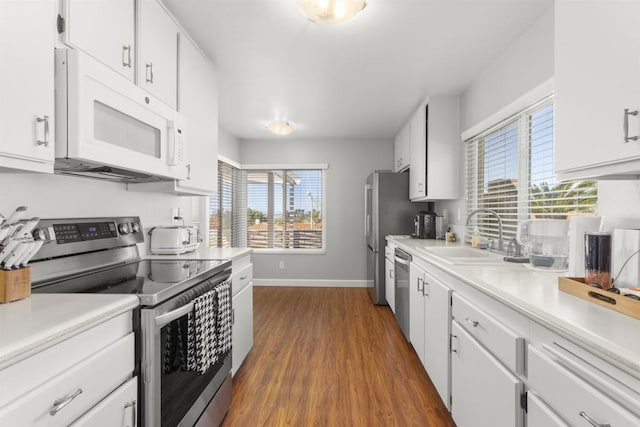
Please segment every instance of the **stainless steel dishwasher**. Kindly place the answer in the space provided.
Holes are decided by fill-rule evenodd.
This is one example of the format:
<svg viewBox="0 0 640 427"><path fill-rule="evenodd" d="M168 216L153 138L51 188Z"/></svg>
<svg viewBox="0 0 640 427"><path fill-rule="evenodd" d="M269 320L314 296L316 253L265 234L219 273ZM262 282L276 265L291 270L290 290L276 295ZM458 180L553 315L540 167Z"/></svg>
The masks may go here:
<svg viewBox="0 0 640 427"><path fill-rule="evenodd" d="M396 247L394 255L395 279L394 278L395 296L395 315L399 325L403 332L407 340L409 340L409 326L410 321L409 316L409 292L411 255Z"/></svg>

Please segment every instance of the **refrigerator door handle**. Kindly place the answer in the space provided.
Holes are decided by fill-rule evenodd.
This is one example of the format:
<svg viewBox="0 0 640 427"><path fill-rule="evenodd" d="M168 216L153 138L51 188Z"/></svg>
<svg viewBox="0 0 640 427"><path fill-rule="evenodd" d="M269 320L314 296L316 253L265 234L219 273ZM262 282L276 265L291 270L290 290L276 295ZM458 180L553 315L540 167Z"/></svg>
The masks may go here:
<svg viewBox="0 0 640 427"><path fill-rule="evenodd" d="M364 197L365 227L365 236L369 238L370 228L370 214L368 211L368 196L370 187L368 184L364 186Z"/></svg>

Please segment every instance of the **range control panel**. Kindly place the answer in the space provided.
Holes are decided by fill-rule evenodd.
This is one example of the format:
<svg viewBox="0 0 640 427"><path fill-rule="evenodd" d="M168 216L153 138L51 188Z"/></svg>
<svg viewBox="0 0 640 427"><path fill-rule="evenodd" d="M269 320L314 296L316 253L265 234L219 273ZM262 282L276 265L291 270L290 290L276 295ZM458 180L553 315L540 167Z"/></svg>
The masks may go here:
<svg viewBox="0 0 640 427"><path fill-rule="evenodd" d="M54 219L42 219L33 233L35 240L43 240L44 244L33 261L44 259L129 246L144 242L144 235L141 222L139 217L103 217L101 218L76 218Z"/></svg>
<svg viewBox="0 0 640 427"><path fill-rule="evenodd" d="M55 238L58 244L106 238L111 238L119 236L118 235L115 222L97 222L95 223L59 224L54 224L53 229L55 234Z"/></svg>

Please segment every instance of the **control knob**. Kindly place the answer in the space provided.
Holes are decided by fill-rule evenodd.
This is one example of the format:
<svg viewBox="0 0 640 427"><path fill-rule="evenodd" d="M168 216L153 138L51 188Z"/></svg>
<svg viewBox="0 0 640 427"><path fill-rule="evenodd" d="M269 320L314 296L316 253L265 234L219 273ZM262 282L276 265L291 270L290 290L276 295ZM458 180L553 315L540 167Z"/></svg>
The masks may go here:
<svg viewBox="0 0 640 427"><path fill-rule="evenodd" d="M139 233L141 231L140 224L141 223L131 223L132 233Z"/></svg>
<svg viewBox="0 0 640 427"><path fill-rule="evenodd" d="M118 231L123 235L127 235L131 233L131 231L129 223L120 223L122 224L118 224Z"/></svg>
<svg viewBox="0 0 640 427"><path fill-rule="evenodd" d="M42 228L35 228L37 229L33 230L32 234L35 240L39 241L40 240L46 241L48 237L46 229Z"/></svg>

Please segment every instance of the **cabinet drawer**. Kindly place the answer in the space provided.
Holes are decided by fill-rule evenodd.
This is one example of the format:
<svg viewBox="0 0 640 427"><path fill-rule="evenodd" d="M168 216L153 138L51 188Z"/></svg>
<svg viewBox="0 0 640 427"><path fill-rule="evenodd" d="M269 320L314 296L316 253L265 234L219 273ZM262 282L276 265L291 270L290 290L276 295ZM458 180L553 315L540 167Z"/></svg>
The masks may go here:
<svg viewBox="0 0 640 427"><path fill-rule="evenodd" d="M527 391L527 427L570 427L534 393L531 391Z"/></svg>
<svg viewBox="0 0 640 427"><path fill-rule="evenodd" d="M50 426L67 425L92 407L129 378L134 368L134 334L131 333L111 345L96 353L27 394L18 399L0 410L0 425L7 426ZM50 415L56 406L55 401L69 401L66 405L58 404L58 412Z"/></svg>
<svg viewBox="0 0 640 427"><path fill-rule="evenodd" d="M609 425L617 427L635 427L640 425L640 419L610 399L603 393L553 360L541 351L529 345L528 352L528 373L529 383L545 400L551 406L572 425L581 426L590 426L587 417L602 425Z"/></svg>
<svg viewBox="0 0 640 427"><path fill-rule="evenodd" d="M464 328L510 369L517 373L524 373L524 359L525 343L524 338L513 331L505 327L498 321L462 297L458 293L454 293L453 300L452 315Z"/></svg>
<svg viewBox="0 0 640 427"><path fill-rule="evenodd" d="M252 280L253 275L252 273L254 265L250 264L237 271L233 271L232 278L232 295L236 295L240 291L246 287Z"/></svg>
<svg viewBox="0 0 640 427"><path fill-rule="evenodd" d="M119 426L126 427L132 427L136 426L137 406L137 377L134 377L101 401L70 426L75 427L115 427Z"/></svg>
<svg viewBox="0 0 640 427"><path fill-rule="evenodd" d="M251 257L250 255L246 255L239 258L234 259L232 262L232 271L234 272L239 271L246 266L251 264Z"/></svg>
<svg viewBox="0 0 640 427"><path fill-rule="evenodd" d="M18 362L0 371L0 384L11 384L11 387L0 387L0 408L28 393L47 381L72 368L85 359L131 333L132 329L132 313L129 311L91 328Z"/></svg>

